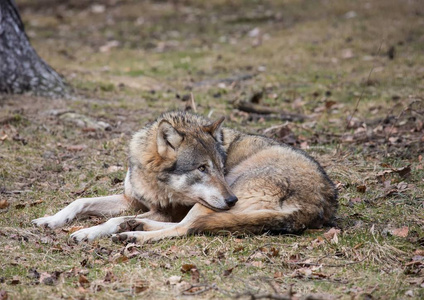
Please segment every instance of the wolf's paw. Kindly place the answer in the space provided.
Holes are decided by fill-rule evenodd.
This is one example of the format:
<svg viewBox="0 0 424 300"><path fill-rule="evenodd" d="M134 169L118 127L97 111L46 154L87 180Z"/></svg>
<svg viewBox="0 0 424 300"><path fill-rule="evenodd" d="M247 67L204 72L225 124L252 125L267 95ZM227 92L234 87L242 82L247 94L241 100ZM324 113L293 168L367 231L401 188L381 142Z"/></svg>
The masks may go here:
<svg viewBox="0 0 424 300"><path fill-rule="evenodd" d="M71 234L71 236L70 236L73 241L77 243L85 241L91 241L97 238L102 235L102 232L98 230L97 226L95 226L93 227L81 229Z"/></svg>
<svg viewBox="0 0 424 300"><path fill-rule="evenodd" d="M67 223L67 220L63 220L54 216L47 216L49 217L44 217L32 220L31 222L36 225L42 227L48 228L55 229L64 225Z"/></svg>
<svg viewBox="0 0 424 300"><path fill-rule="evenodd" d="M144 222L134 219L130 219L132 220L129 220L120 224L119 227L118 232L137 231L143 231L144 229Z"/></svg>
<svg viewBox="0 0 424 300"><path fill-rule="evenodd" d="M137 243L142 244L145 240L143 237L143 235L137 232L125 232L121 233L115 234L112 236L112 241L115 243L125 243L123 244L132 243Z"/></svg>

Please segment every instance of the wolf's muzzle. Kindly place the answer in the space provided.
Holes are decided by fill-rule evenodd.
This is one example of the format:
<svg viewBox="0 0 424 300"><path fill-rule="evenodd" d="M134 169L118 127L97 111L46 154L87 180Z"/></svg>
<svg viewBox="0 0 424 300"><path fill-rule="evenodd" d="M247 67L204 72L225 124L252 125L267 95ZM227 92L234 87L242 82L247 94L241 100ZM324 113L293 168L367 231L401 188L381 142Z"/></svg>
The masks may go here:
<svg viewBox="0 0 424 300"><path fill-rule="evenodd" d="M233 207L236 203L238 200L238 199L234 194L233 196L229 196L231 197L225 199L226 204L230 207Z"/></svg>

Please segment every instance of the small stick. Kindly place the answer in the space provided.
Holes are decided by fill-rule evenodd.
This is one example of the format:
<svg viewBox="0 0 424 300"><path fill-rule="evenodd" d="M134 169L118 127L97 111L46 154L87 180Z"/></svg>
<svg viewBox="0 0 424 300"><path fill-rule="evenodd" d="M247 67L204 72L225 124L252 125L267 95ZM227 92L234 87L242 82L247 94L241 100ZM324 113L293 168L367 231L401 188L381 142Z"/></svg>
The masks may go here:
<svg viewBox="0 0 424 300"><path fill-rule="evenodd" d="M191 106L194 112L197 113L197 110L194 97L194 95L191 91L190 96L191 94Z"/></svg>

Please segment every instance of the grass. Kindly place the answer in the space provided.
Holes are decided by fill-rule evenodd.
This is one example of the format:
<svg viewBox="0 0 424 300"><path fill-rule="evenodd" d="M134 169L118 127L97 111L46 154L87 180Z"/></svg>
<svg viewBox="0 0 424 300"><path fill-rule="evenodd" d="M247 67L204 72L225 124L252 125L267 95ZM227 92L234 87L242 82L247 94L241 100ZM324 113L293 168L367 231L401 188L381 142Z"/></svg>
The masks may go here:
<svg viewBox="0 0 424 300"><path fill-rule="evenodd" d="M118 299L142 297L159 299L182 298L188 295L198 298L254 298L267 294L301 296L314 294L324 299L376 299L423 298L424 204L423 118L424 74L422 6L412 1L230 1L119 1L105 3L105 13L95 13L90 1L51 6L47 0L35 3L25 0L18 3L32 43L41 57L61 73L75 89L74 98L53 100L37 98L30 95L0 96L0 201L9 205L0 210L0 293L5 290L11 299L81 298ZM193 91L199 113L215 117L227 115L226 126L261 134L267 128L286 123L275 119L255 118L237 110L234 105L263 90L261 104L284 111L309 116L304 122L286 122L298 146L304 148L321 162L339 188L340 200L337 227L341 230L336 239L323 237L329 228L307 231L299 236L238 236L225 233L217 236L192 236L130 247L114 244L108 239L77 245L68 240L69 232L80 226L91 226L105 220L91 218L54 231L32 227L30 220L47 214L51 215L77 198L122 192L127 156L127 146L132 133L164 111L185 108L187 96ZM92 131L64 122L60 117L60 111L72 111L111 125L112 131ZM223 84L216 81L248 74L253 78ZM345 125L362 93L362 97L350 128ZM114 39L119 45L101 53L100 48ZM411 167L410 176L403 176L396 169ZM395 50L393 60L387 54L392 46ZM407 227L407 235L395 231ZM273 136L281 140L285 137L276 132Z"/></svg>

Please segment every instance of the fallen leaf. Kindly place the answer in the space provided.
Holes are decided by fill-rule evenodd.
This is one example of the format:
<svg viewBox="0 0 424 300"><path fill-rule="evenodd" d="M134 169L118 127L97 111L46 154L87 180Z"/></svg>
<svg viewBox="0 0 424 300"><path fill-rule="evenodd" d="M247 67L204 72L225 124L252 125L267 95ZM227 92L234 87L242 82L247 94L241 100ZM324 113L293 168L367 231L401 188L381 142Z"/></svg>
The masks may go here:
<svg viewBox="0 0 424 300"><path fill-rule="evenodd" d="M408 166L400 168L394 169L392 170L400 176L404 178L405 177L409 176L411 171L411 167L409 164Z"/></svg>
<svg viewBox="0 0 424 300"><path fill-rule="evenodd" d="M172 285L176 285L177 283L181 282L181 276L174 276L176 275L169 277L166 282L166 284Z"/></svg>
<svg viewBox="0 0 424 300"><path fill-rule="evenodd" d="M424 256L424 249L418 249L414 251L414 255L417 255Z"/></svg>
<svg viewBox="0 0 424 300"><path fill-rule="evenodd" d="M80 274L79 277L78 281L80 285L81 286L85 288L87 288L90 284L90 283L86 276L82 274Z"/></svg>
<svg viewBox="0 0 424 300"><path fill-rule="evenodd" d="M197 268L194 268L190 270L191 275L191 279L192 283L199 283L200 279L200 273Z"/></svg>
<svg viewBox="0 0 424 300"><path fill-rule="evenodd" d="M8 137L8 135L6 134L4 135L0 138L1 142L2 141L6 140Z"/></svg>
<svg viewBox="0 0 424 300"><path fill-rule="evenodd" d="M378 172L376 175L377 179L381 182L383 182L387 181L386 177L389 173L390 174L394 172L391 170L383 170L385 171Z"/></svg>
<svg viewBox="0 0 424 300"><path fill-rule="evenodd" d="M359 197L356 197L349 200L351 203L361 203L362 201L363 200Z"/></svg>
<svg viewBox="0 0 424 300"><path fill-rule="evenodd" d="M145 280L137 280L133 286L132 287L133 291L137 294L147 290L149 287L149 282Z"/></svg>
<svg viewBox="0 0 424 300"><path fill-rule="evenodd" d="M224 270L223 276L225 277L229 276L232 272L234 268L234 267L226 270Z"/></svg>
<svg viewBox="0 0 424 300"><path fill-rule="evenodd" d="M238 246L234 248L233 253L236 253L244 250L245 249L244 246Z"/></svg>
<svg viewBox="0 0 424 300"><path fill-rule="evenodd" d="M40 277L40 273L34 268L30 268L28 272L28 277L34 279L39 279Z"/></svg>
<svg viewBox="0 0 424 300"><path fill-rule="evenodd" d="M2 209L6 208L10 205L8 201L5 199L1 200L0 201L0 209Z"/></svg>
<svg viewBox="0 0 424 300"><path fill-rule="evenodd" d="M57 277L52 275L52 274L45 272L44 272L40 274L39 282L43 284L51 286L55 284Z"/></svg>
<svg viewBox="0 0 424 300"><path fill-rule="evenodd" d="M112 165L114 166L109 166L107 170L107 173L111 173L116 172L124 169L122 168L124 167L120 166Z"/></svg>
<svg viewBox="0 0 424 300"><path fill-rule="evenodd" d="M26 207L26 204L22 203L19 203L15 205L15 208L18 209L22 209Z"/></svg>
<svg viewBox="0 0 424 300"><path fill-rule="evenodd" d="M76 152L81 151L87 148L87 145L83 144L79 145L72 145L66 146L66 149L70 151Z"/></svg>
<svg viewBox="0 0 424 300"><path fill-rule="evenodd" d="M407 183L402 181L403 182L398 183L397 185L397 189L401 191L406 190L408 188L408 184Z"/></svg>
<svg viewBox="0 0 424 300"><path fill-rule="evenodd" d="M74 233L75 232L84 228L86 227L83 226L73 226L71 227L62 229L62 231L66 232L70 234Z"/></svg>
<svg viewBox="0 0 424 300"><path fill-rule="evenodd" d="M20 283L20 277L18 276L13 276L13 277L10 283L12 285L16 285Z"/></svg>
<svg viewBox="0 0 424 300"><path fill-rule="evenodd" d="M332 100L327 100L325 103L325 105L326 109L330 109L332 107L336 104L337 104L337 102Z"/></svg>
<svg viewBox="0 0 424 300"><path fill-rule="evenodd" d="M181 271L184 273L186 273L193 269L197 269L195 265L193 264L183 264L181 267Z"/></svg>
<svg viewBox="0 0 424 300"><path fill-rule="evenodd" d="M262 268L263 266L263 262L261 261L253 261L251 264L256 267L258 268Z"/></svg>
<svg viewBox="0 0 424 300"><path fill-rule="evenodd" d="M107 270L104 280L104 282L111 283L109 282L113 282L117 280L117 278L111 270Z"/></svg>
<svg viewBox="0 0 424 300"><path fill-rule="evenodd" d="M409 228L406 226L402 226L404 227L394 229L390 231L391 234L395 236L402 237L404 238L408 236Z"/></svg>
<svg viewBox="0 0 424 300"><path fill-rule="evenodd" d="M363 193L365 193L366 189L366 186L364 185L358 185L356 188L358 192Z"/></svg>
<svg viewBox="0 0 424 300"><path fill-rule="evenodd" d="M29 206L35 206L44 202L44 201L40 199L41 200L37 200L29 203Z"/></svg>
<svg viewBox="0 0 424 300"><path fill-rule="evenodd" d="M138 245L133 243L129 243L125 248L123 253L126 257L131 258L135 257L141 254L140 253L138 250Z"/></svg>
<svg viewBox="0 0 424 300"><path fill-rule="evenodd" d="M116 254L112 257L112 261L116 263L123 263L128 261L130 259L126 256L121 254L122 253L118 253Z"/></svg>
<svg viewBox="0 0 424 300"><path fill-rule="evenodd" d="M99 51L103 53L108 52L113 48L117 47L121 44L118 41L114 40L108 42L107 43L99 48Z"/></svg>
<svg viewBox="0 0 424 300"><path fill-rule="evenodd" d="M279 249L277 249L273 247L271 247L270 250L270 254L272 257L276 257L279 256Z"/></svg>
<svg viewBox="0 0 424 300"><path fill-rule="evenodd" d="M0 290L0 300L6 300L8 299L8 295L7 291L4 290Z"/></svg>
<svg viewBox="0 0 424 300"><path fill-rule="evenodd" d="M316 239L311 242L312 249L313 248L315 248L325 243L325 241L323 237L319 236Z"/></svg>
<svg viewBox="0 0 424 300"><path fill-rule="evenodd" d="M331 240L333 237L341 232L340 229L332 228L325 233L323 235L326 239Z"/></svg>
<svg viewBox="0 0 424 300"><path fill-rule="evenodd" d="M354 55L352 49L346 49L342 50L341 58L342 57L344 59L349 59L354 57Z"/></svg>
<svg viewBox="0 0 424 300"><path fill-rule="evenodd" d="M405 292L405 296L414 297L414 293L413 290L409 290Z"/></svg>

